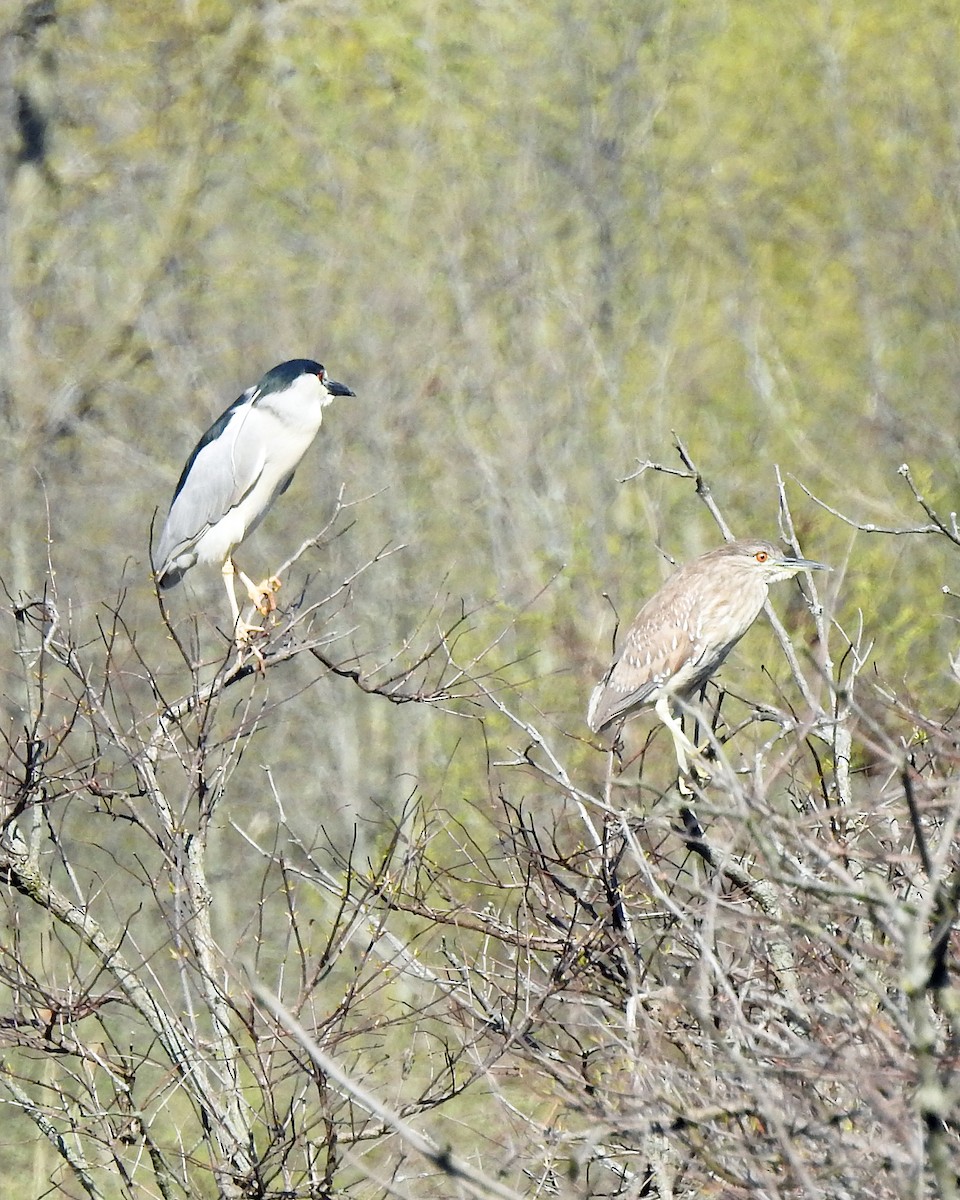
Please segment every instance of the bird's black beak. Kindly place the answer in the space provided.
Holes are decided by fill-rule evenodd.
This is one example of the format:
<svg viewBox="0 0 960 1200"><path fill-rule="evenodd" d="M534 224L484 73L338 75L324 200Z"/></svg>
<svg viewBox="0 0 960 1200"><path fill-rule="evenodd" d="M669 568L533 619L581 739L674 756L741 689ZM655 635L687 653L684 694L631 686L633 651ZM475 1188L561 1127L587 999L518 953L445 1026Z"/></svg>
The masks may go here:
<svg viewBox="0 0 960 1200"><path fill-rule="evenodd" d="M356 396L355 392L345 385L333 380L327 379L323 382L329 394L336 396Z"/></svg>

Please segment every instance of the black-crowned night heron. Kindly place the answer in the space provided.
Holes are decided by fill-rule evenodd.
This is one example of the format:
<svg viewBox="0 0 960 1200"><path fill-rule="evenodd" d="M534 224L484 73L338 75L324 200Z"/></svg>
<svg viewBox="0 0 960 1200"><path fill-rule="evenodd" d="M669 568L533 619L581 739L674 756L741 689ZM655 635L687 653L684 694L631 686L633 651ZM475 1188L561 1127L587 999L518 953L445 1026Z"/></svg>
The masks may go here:
<svg viewBox="0 0 960 1200"><path fill-rule="evenodd" d="M154 553L157 583L164 589L175 585L194 564L213 562L220 564L231 608L234 634L241 643L259 628L241 621L234 576L239 575L253 604L264 613L273 607L272 595L280 584L275 577L258 585L234 566L233 552L258 525L271 505L290 486L294 472L319 430L324 407L336 396L354 396L352 389L330 379L323 365L309 359L295 359L271 368L255 386L246 390L202 436L184 467Z"/></svg>
<svg viewBox="0 0 960 1200"><path fill-rule="evenodd" d="M644 706L654 704L656 714L672 733L681 772L688 773L686 755L696 753L671 710L671 700L687 700L699 691L760 614L772 583L790 578L804 570L830 569L823 564L788 554L771 543L758 540L735 540L704 554L677 569L636 615L610 668L591 694L586 722L595 733Z"/></svg>

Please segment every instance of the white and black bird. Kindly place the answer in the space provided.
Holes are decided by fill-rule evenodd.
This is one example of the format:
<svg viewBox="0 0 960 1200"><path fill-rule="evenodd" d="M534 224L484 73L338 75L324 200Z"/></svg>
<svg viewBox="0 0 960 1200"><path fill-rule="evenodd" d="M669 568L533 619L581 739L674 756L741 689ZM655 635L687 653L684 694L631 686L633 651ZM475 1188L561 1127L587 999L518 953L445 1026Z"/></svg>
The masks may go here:
<svg viewBox="0 0 960 1200"><path fill-rule="evenodd" d="M611 666L590 696L586 723L596 733L650 704L673 736L680 772L687 773L686 755L696 752L671 711L672 703L695 696L758 617L766 601L770 584L790 578L803 571L830 570L823 564L787 553L769 542L758 540L729 541L678 568L636 615Z"/></svg>
<svg viewBox="0 0 960 1200"><path fill-rule="evenodd" d="M175 586L196 563L219 563L229 599L235 637L242 643L258 628L241 621L234 580L238 574L253 604L263 613L273 607L272 594L280 584L276 577L257 585L234 565L233 554L242 541L257 527L274 501L289 487L296 469L320 429L323 411L335 396L355 396L350 388L329 378L323 365L310 359L293 359L271 368L256 385L246 390L204 434L185 463L154 553L157 584L163 589Z"/></svg>

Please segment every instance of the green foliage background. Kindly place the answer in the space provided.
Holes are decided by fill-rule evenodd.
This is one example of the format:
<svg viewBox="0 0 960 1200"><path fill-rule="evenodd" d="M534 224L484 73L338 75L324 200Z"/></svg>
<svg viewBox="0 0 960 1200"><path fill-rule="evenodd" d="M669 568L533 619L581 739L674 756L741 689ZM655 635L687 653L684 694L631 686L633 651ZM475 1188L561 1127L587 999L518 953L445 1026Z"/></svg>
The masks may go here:
<svg viewBox="0 0 960 1200"><path fill-rule="evenodd" d="M829 602L848 629L862 614L880 677L912 688L928 713L951 708L956 606L946 548L918 537L872 539L813 503L794 480L852 519L900 528L927 524L898 471L902 462L941 512L956 508L960 279L960 20L952 3L840 0L441 4L429 1L240 4L68 1L52 7L16 3L2 18L4 134L0 359L6 513L0 538L0 577L13 598L38 594L52 561L61 605L81 631L120 596L141 650L173 688L183 667L166 640L151 591L147 534L197 436L236 394L285 357L318 356L359 398L335 405L294 486L240 556L249 571L274 565L328 519L342 484L354 526L309 563L320 595L388 542L407 546L361 579L340 624L362 655L386 658L438 604L481 606L463 649L479 650L511 625L498 650L531 706L577 736L588 690L608 655L612 625L606 591L626 618L663 575L662 550L682 560L720 541L690 485L656 472L621 483L645 459L678 466L670 431L686 442L736 533L777 536L776 465L782 468L805 552L835 565ZM417 787L469 808L486 802L469 723L458 733L430 712L368 700L343 681L325 677L261 730L237 778L237 804L258 811L264 765L307 829L322 821L341 834L358 819L374 842L381 805L392 812ZM223 598L217 578L195 580L172 599L187 634L196 613L205 650L215 654ZM25 99L46 130L43 154L32 161L16 118ZM271 695L296 694L315 678L295 663ZM732 677L765 660L760 629Z"/></svg>
<svg viewBox="0 0 960 1200"><path fill-rule="evenodd" d="M142 645L166 654L150 593L147 533L197 435L237 393L286 356L318 355L359 397L334 408L292 491L244 552L250 569L278 560L327 519L341 483L357 524L314 567L331 584L388 541L408 546L362 582L346 620L359 651L386 654L415 629L437 596L495 605L475 619L477 647L522 609L504 656L522 658L532 702L577 733L589 682L606 658L613 626L604 591L625 619L664 573L657 547L682 560L719 540L690 486L660 474L619 482L647 458L676 465L670 430L684 438L736 532L777 535L775 464L783 468L806 552L835 564L833 604L842 623L862 612L882 676L941 695L956 619L943 552L918 539L859 536L802 495L791 475L850 518L902 527L926 523L896 470L905 460L935 505L955 504L960 136L958 19L950 4L790 3L483 4L470 11L439 4L104 4L74 1L35 25L28 5L6 18L9 105L24 96L46 124L44 161L25 162L15 121L6 147L3 385L10 506L3 580L13 596L35 592L44 580L46 530L61 592L80 621L121 590ZM427 716L379 711L338 681L320 683L321 744L303 756L308 774L332 761L331 780L359 812L371 794L402 796L436 751ZM219 581L198 579L174 598L179 613L219 613Z"/></svg>

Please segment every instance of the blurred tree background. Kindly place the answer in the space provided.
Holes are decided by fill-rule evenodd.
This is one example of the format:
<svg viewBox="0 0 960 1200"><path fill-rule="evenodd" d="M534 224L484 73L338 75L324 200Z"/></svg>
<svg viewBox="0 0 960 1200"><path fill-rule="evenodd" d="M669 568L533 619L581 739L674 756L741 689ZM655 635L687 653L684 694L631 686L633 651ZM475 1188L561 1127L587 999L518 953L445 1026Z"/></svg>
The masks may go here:
<svg viewBox="0 0 960 1200"><path fill-rule="evenodd" d="M685 0L435 3L430 0L267 0L253 4L213 0L8 0L0 16L0 391L4 493L0 572L9 607L51 593L79 645L93 644L118 607L130 636L111 664L132 711L157 713L155 694L189 692L190 676L160 617L150 575L149 534L198 435L235 396L284 358L314 356L358 395L334 405L292 488L237 557L247 571L266 573L332 518L342 488L338 535L295 565L280 597L325 596L385 547L402 547L357 578L333 621L341 658L355 653L366 669L429 641L463 605L472 614L459 644L466 658L495 642L498 678L518 688L520 709L568 740L573 761L600 778L600 758L579 741L588 690L609 658L615 607L624 621L664 577L664 554L683 561L721 540L692 487L640 463L679 465L671 431L687 445L737 535L778 536L778 465L804 553L833 564L827 610L847 629L862 619L877 678L937 719L956 707L955 546L946 538L876 536L849 522L901 529L929 524L899 469L905 462L928 503L946 513L956 506L960 369L960 21L954 4L935 0ZM484 763L499 754L497 714L480 726L437 705L391 705L300 657L250 682L245 702L265 715L232 777L228 814L218 814L217 919L244 928L246 846L229 821L263 832L275 823L274 794L295 832L374 852L413 794L437 797L466 829L490 801ZM226 654L221 580L199 570L169 599L173 626L209 665ZM760 628L724 671L729 682L765 694L756 663L783 675L773 637ZM31 700L10 647L3 704L12 730L29 723ZM808 616L798 605L787 624L802 631Z"/></svg>
<svg viewBox="0 0 960 1200"><path fill-rule="evenodd" d="M239 392L284 357L315 354L359 393L356 403L334 410L289 502L274 514L247 555L268 560L326 518L341 482L348 502L365 497L356 534L317 568L335 577L363 546L408 545L357 600L357 629L386 646L418 619L437 591L518 608L560 573L519 634L541 655L538 674L574 668L541 702L567 724L580 714L586 677L606 656L610 628L603 590L628 611L663 575L654 546L681 560L717 541L689 494L657 478L620 484L639 459L669 459L675 429L718 483L736 533L775 534L774 464L846 514L880 524L910 524L915 506L895 470L908 461L933 499L949 502L956 483L957 302L958 26L950 4L907 13L890 4L481 5L469 15L444 5L110 5L40 1L15 7L4 23L3 392L10 491L4 580L12 593L36 589L45 572L46 526L60 587L80 614L124 586L142 639L159 634L150 618L147 533L199 431ZM845 612L859 608L882 630L885 670L912 679L937 675L954 633L940 565L906 539L874 546L803 501L801 531L813 554L852 565L842 588Z"/></svg>
<svg viewBox="0 0 960 1200"><path fill-rule="evenodd" d="M563 579L540 607L535 642L567 664L578 647L552 640L567 629L592 652L605 588L629 607L660 575L654 544L682 560L717 540L687 496L657 480L619 485L638 459L669 458L672 428L721 484L737 532L775 533L771 486L776 462L840 510L876 523L903 522L913 506L895 471L907 460L938 499L955 490L957 337L958 28L951 5L928 4L908 15L891 4L482 5L468 15L448 6L55 4L19 6L5 19L4 396L9 453L22 476L8 530L8 587L30 591L44 575L45 507L62 588L82 610L119 585L147 591L146 530L155 508L164 509L185 455L209 420L275 361L311 352L358 390L357 404L334 410L294 496L258 537L261 558L296 540L311 512L321 522L341 481L350 500L377 493L359 515L367 539L409 543L361 614L381 634L400 630L446 580L451 594L522 604L559 570ZM896 671L910 669L907 629L943 627L930 568L897 542L880 557L859 538L843 597L884 620ZM807 503L802 508L815 553L836 559L852 539ZM583 683L568 679L552 703L578 714ZM895 597L871 582L901 572Z"/></svg>

